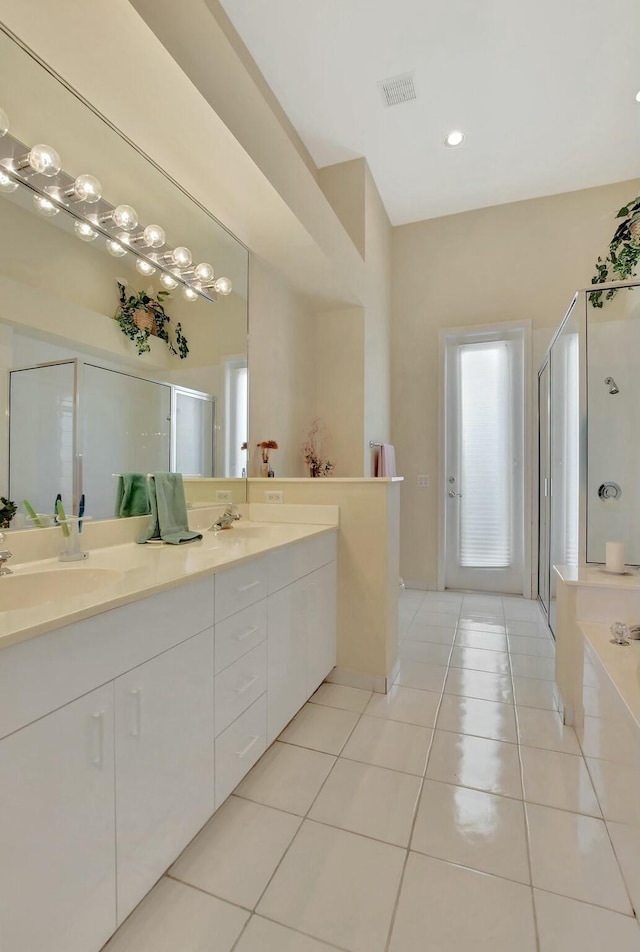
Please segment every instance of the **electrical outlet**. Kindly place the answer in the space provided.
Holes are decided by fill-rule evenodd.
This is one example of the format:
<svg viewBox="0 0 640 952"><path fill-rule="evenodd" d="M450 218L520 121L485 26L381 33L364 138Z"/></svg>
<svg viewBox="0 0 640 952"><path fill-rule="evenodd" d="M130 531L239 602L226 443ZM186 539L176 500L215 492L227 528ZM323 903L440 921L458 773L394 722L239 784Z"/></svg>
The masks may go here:
<svg viewBox="0 0 640 952"><path fill-rule="evenodd" d="M418 488L426 488L430 486L431 479L429 475L417 475L417 484Z"/></svg>
<svg viewBox="0 0 640 952"><path fill-rule="evenodd" d="M220 503L232 503L232 490L216 490L216 501Z"/></svg>
<svg viewBox="0 0 640 952"><path fill-rule="evenodd" d="M265 491L264 494L265 503L272 503L283 504L283 491Z"/></svg>

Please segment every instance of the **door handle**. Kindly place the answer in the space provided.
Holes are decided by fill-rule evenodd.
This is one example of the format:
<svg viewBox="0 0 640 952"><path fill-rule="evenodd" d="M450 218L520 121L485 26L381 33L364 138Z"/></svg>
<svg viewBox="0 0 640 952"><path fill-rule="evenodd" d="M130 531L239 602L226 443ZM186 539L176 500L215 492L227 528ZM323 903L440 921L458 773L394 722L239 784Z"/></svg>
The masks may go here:
<svg viewBox="0 0 640 952"><path fill-rule="evenodd" d="M456 492L452 489L451 488L448 492L448 496L451 498L460 497L463 495L461 494Z"/></svg>

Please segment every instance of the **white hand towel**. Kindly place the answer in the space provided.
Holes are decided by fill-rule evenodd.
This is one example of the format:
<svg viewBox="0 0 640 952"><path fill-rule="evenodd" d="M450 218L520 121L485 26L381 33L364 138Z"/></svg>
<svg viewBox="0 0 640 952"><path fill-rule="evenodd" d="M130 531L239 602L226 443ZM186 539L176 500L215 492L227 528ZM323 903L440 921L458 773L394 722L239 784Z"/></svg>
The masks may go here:
<svg viewBox="0 0 640 952"><path fill-rule="evenodd" d="M376 475L379 477L396 477L395 452L393 445L384 443L380 445L377 461L377 471Z"/></svg>

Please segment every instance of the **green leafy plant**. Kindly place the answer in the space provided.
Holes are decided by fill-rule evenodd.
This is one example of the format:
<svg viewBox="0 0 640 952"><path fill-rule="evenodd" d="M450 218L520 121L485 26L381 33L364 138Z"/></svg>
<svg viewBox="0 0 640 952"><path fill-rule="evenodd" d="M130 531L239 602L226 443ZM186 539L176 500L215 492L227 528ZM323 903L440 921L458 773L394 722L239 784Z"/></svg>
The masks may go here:
<svg viewBox="0 0 640 952"><path fill-rule="evenodd" d="M169 295L168 291L158 291L154 298L148 291L140 291L135 294L128 294L126 285L118 281L120 305L116 313L115 317L123 333L133 341L139 355L150 351L149 338L153 335L164 341L171 353L185 359L189 352L188 342L182 331L181 322L175 324L174 341L169 335L171 319L164 309L163 301Z"/></svg>
<svg viewBox="0 0 640 952"><path fill-rule="evenodd" d="M0 528L9 528L11 522L17 511L17 507L15 503L5 497L0 496Z"/></svg>
<svg viewBox="0 0 640 952"><path fill-rule="evenodd" d="M640 259L640 195L619 210L615 219L623 219L617 227L609 246L609 252L605 258L597 257L596 272L591 283L595 285L617 280L624 280L634 276ZM605 300L611 300L620 289L610 289L606 291L592 291L588 296L593 307L602 308Z"/></svg>

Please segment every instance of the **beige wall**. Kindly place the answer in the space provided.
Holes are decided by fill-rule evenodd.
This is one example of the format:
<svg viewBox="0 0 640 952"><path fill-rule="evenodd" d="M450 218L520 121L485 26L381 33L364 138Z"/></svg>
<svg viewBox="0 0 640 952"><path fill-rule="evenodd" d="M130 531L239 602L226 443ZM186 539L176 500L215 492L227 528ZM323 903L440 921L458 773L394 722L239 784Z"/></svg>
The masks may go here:
<svg viewBox="0 0 640 952"><path fill-rule="evenodd" d="M315 394L315 310L304 297L293 290L288 283L262 260L252 255L250 265L249 288L249 308L250 336L249 343L250 411L249 431L250 439L249 475L258 475L259 459L256 442L274 439L280 447L270 455L276 475L293 477L306 475L301 453L303 440L314 416Z"/></svg>
<svg viewBox="0 0 640 952"><path fill-rule="evenodd" d="M623 203L638 193L638 182L630 182L494 207L394 228L393 237L392 430L400 472L405 478L401 495L401 574L407 579L435 589L437 577L439 368L439 328L525 320L532 322L535 357L534 371L554 328L558 325L575 289L590 283L597 255L605 253L614 228L614 216ZM415 487L418 473L431 475L431 486L425 490Z"/></svg>

